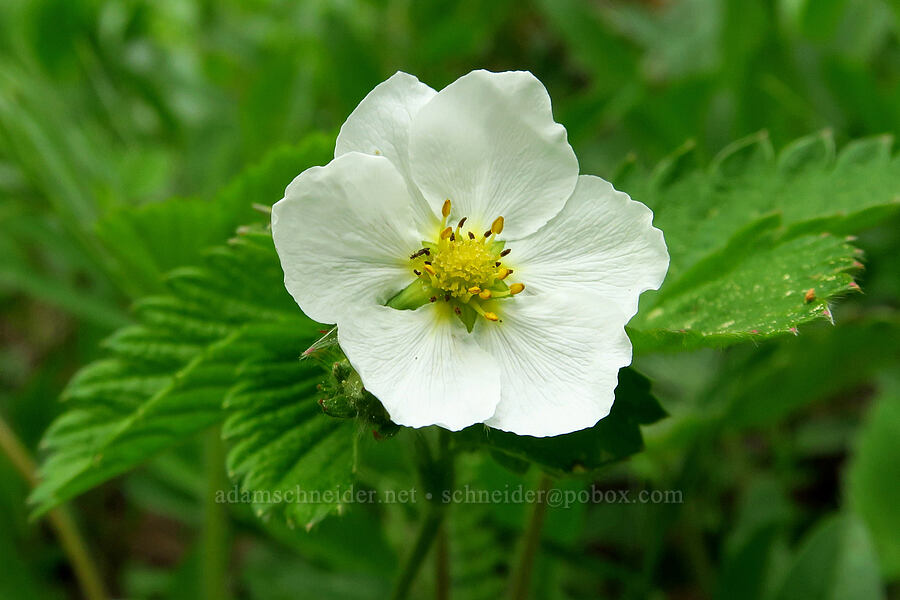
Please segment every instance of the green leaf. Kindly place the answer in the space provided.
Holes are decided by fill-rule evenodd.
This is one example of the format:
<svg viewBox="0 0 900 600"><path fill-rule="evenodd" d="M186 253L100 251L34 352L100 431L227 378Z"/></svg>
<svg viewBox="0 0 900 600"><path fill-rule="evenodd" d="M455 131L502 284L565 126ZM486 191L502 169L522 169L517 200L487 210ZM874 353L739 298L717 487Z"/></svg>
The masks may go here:
<svg viewBox="0 0 900 600"><path fill-rule="evenodd" d="M631 323L632 339L637 348L721 346L748 338L760 339L795 332L800 324L817 319L833 320L828 302L839 295L859 290L848 271L859 269L859 252L843 240L832 236L805 236L792 239L781 237L770 227L779 220L767 218L753 224L735 236L735 243L708 257L683 277L684 285L679 280L659 292L657 303Z"/></svg>
<svg viewBox="0 0 900 600"><path fill-rule="evenodd" d="M650 382L631 368L620 370L615 402L609 415L589 429L555 437L541 438L517 435L477 425L466 429L455 436L458 442L465 446L488 449L515 459L531 462L552 473L568 473L595 469L623 459L642 450L644 444L639 426L653 423L666 415L650 391Z"/></svg>
<svg viewBox="0 0 900 600"><path fill-rule="evenodd" d="M897 534L900 529L900 514L896 511L900 503L900 480L897 476L897 467L900 457L897 442L900 437L900 383L896 376L885 379L880 392L866 419L866 423L859 436L856 449L849 468L845 491L851 507L866 525L875 545L883 574L893 580L900 579L900 541Z"/></svg>
<svg viewBox="0 0 900 600"><path fill-rule="evenodd" d="M290 332L294 359L318 334L318 326L302 315L281 284L282 274L269 234L247 234L233 241L230 247L210 250L202 267L179 269L167 279L170 295L140 300L135 309L141 324L118 331L105 342L113 356L86 367L73 378L62 397L69 408L46 432L43 444L50 454L41 467L41 483L30 498L38 514L145 461L149 456L225 419L222 402L235 385L241 364L278 346L278 331Z"/></svg>
<svg viewBox="0 0 900 600"><path fill-rule="evenodd" d="M816 529L805 538L798 553L779 590L774 596L776 600L791 600L803 598L832 599L878 600L884 597L877 569L877 560L865 527L853 516L839 515L823 520Z"/></svg>
<svg viewBox="0 0 900 600"><path fill-rule="evenodd" d="M231 477L240 479L257 515L267 518L273 513L283 514L289 526L300 524L308 529L344 502L341 494L350 490L354 466L354 450L358 436L355 420L325 418L315 396L317 383L322 377L321 367L315 362L299 360L298 349L310 345L305 329L278 324L251 332L267 348L263 354L245 363L238 374L239 382L230 391L225 401L229 416L223 427L223 437L234 444L227 458L227 467Z"/></svg>
<svg viewBox="0 0 900 600"><path fill-rule="evenodd" d="M663 230L672 261L667 277L658 294L646 294L638 317L629 326L638 351L722 345L797 331L797 326L815 319L831 319L829 301L857 288L848 272L860 267L858 251L837 237L818 237L825 232L840 236L871 225L900 210L900 158L890 156L890 139L884 136L853 142L836 156L832 137L827 132L795 141L776 156L765 134L757 134L728 146L707 169L675 169L677 176L667 175L673 165L686 163L690 145L681 149L651 176L634 168L616 183L655 211L654 224Z"/></svg>
<svg viewBox="0 0 900 600"><path fill-rule="evenodd" d="M238 176L211 199L189 199L175 198L164 202L147 204L138 208L120 208L104 216L97 225L96 235L115 258L118 274L140 284L135 287L135 293L144 295L161 289L164 273L181 266L198 263L207 248L225 242L239 227L254 223L268 223L268 216L260 212L281 198L287 185L296 175L309 166L328 163L333 152L334 137L315 133L296 145L280 147L269 154L260 164L251 167Z"/></svg>

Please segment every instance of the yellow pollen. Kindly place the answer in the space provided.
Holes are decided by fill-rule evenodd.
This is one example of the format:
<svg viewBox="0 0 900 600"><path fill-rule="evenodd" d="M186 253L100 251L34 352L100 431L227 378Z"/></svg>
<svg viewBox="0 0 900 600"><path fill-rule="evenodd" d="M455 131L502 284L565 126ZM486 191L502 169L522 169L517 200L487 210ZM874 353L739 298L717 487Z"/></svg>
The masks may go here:
<svg viewBox="0 0 900 600"><path fill-rule="evenodd" d="M479 241L460 236L451 238L442 233L441 239L431 261L434 274L434 285L455 297L467 299L476 293L469 290L477 288L479 293L494 283L496 255L486 246Z"/></svg>
<svg viewBox="0 0 900 600"><path fill-rule="evenodd" d="M423 242L423 247L409 256L411 270L420 280L405 298L417 298L419 294L431 302L443 301L449 303L449 307L462 321L468 330L472 332L474 313L486 320L503 323L496 312L486 311L483 302L490 301L496 305L523 291L525 286L521 282L506 286L503 282L513 271L501 263L510 252L502 243L493 239L504 231L504 217L500 216L493 220L488 231L481 235L465 227L470 220L463 215L454 226L447 222L452 211L451 201L447 198L441 208L442 219L436 240Z"/></svg>

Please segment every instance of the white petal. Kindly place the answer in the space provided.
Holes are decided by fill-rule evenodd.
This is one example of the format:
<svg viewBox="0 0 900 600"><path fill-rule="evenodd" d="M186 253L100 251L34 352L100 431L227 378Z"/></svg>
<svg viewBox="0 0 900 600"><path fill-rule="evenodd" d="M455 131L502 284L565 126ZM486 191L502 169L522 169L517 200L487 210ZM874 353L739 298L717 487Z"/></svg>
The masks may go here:
<svg viewBox="0 0 900 600"><path fill-rule="evenodd" d="M417 201L416 208L421 214L420 218L427 216L436 220L436 209L430 209L411 179L410 174L408 145L411 119L437 92L413 76L403 72L398 72L374 88L353 111L342 126L336 141L335 157L354 151L367 154L382 155L391 160L413 189L411 193Z"/></svg>
<svg viewBox="0 0 900 600"><path fill-rule="evenodd" d="M421 246L421 231L410 211L412 200L402 177L387 158L356 153L349 153L335 159L324 167L313 167L300 174L286 189L285 197L274 205L272 215L273 237L285 275L285 285L302 310L311 318L321 323L336 323L343 313L360 304L383 304L415 278L410 271L408 257Z"/></svg>
<svg viewBox="0 0 900 600"><path fill-rule="evenodd" d="M644 291L659 288L667 271L669 258L662 232L652 226L653 212L642 203L631 200L627 194L615 190L611 184L595 176L580 176L575 191L559 215L534 234L507 247L513 249L507 261L514 269L516 280L524 282L528 291L540 294L555 290L573 293L591 290L618 304L629 319L637 312L639 295Z"/></svg>
<svg viewBox="0 0 900 600"><path fill-rule="evenodd" d="M542 437L559 435L590 427L608 414L613 403L619 369L631 363L631 344L624 330L625 318L616 306L593 294L566 295L554 293L528 296L503 301L502 321L498 323L479 323L474 333L482 347L498 361L501 371L501 400L494 415L485 423L489 426L523 435Z"/></svg>
<svg viewBox="0 0 900 600"><path fill-rule="evenodd" d="M411 427L421 427L436 424L454 431L485 420L493 414L500 397L499 370L495 361L481 349L444 303L426 305L414 311L375 307L361 312L340 322L338 328L339 343L367 389L382 402L394 422Z"/></svg>
<svg viewBox="0 0 900 600"><path fill-rule="evenodd" d="M457 80L440 92L416 114L413 120L410 141L410 156L413 178L432 207L439 207L447 197L452 201L454 219L467 215L472 225L487 229L494 217L505 216L504 238L511 239L524 236L538 229L561 210L575 186L578 173L578 163L563 126L554 122L549 95L543 85L529 72L503 72L474 71Z"/></svg>

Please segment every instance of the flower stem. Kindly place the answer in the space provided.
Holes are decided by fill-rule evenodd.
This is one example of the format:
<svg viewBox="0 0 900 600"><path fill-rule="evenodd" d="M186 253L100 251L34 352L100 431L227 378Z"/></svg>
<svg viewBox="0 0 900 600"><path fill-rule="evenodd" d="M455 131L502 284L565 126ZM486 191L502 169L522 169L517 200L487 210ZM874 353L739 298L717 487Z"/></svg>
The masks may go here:
<svg viewBox="0 0 900 600"><path fill-rule="evenodd" d="M403 600L407 597L413 582L425 559L431 546L437 535L444 517L444 510L430 505L421 524L415 543L405 562L391 598L395 600Z"/></svg>
<svg viewBox="0 0 900 600"><path fill-rule="evenodd" d="M48 512L47 517L51 527L59 541L62 549L68 559L79 585L82 595L88 600L106 600L108 596L98 570L73 519L64 504ZM35 487L39 482L35 463L24 446L4 420L0 416L0 449L10 460L13 466L22 476L31 488Z"/></svg>
<svg viewBox="0 0 900 600"><path fill-rule="evenodd" d="M227 484L224 468L225 452L218 427L207 433L205 444L205 451L207 484L204 511L204 519L201 542L201 558L203 566L203 598L210 600L221 600L229 597L226 582L229 562L228 519L225 506L217 501L217 496Z"/></svg>
<svg viewBox="0 0 900 600"><path fill-rule="evenodd" d="M436 458L432 453L423 435L417 439L419 450L419 466L420 478L427 492L425 514L416 537L412 550L405 560L391 598L395 600L401 600L406 598L431 546L441 531L446 509L442 501L442 492L452 486L453 478L453 456L450 449L450 436L446 430L439 429L438 438L438 449ZM439 563L447 561L447 556L441 557L440 547L437 559Z"/></svg>
<svg viewBox="0 0 900 600"><path fill-rule="evenodd" d="M551 479L546 474L542 474L539 485L538 501L533 505L523 540L518 560L511 577L510 598L514 600L527 600L530 595L533 565L540 543L547 505L545 496L551 485Z"/></svg>
<svg viewBox="0 0 900 600"><path fill-rule="evenodd" d="M449 600L450 596L449 550L448 536L447 531L447 525L445 521L439 528L437 535L435 562L435 600Z"/></svg>

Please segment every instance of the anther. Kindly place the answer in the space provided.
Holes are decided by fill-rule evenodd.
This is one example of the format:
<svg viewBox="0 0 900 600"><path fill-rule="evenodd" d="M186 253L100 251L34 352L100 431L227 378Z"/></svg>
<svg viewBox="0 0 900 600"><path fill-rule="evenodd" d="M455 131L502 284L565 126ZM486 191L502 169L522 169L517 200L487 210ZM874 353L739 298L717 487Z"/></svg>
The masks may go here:
<svg viewBox="0 0 900 600"><path fill-rule="evenodd" d="M487 319L494 322L499 321L499 318L495 313L491 312L484 312L483 316Z"/></svg>
<svg viewBox="0 0 900 600"><path fill-rule="evenodd" d="M478 294L481 299L485 300L489 299L492 295L492 291L488 289L484 289L486 290L483 290Z"/></svg>
<svg viewBox="0 0 900 600"><path fill-rule="evenodd" d="M449 239L452 242L456 241L455 240L455 233L451 233Z"/></svg>
<svg viewBox="0 0 900 600"><path fill-rule="evenodd" d="M470 231L468 232L468 236L470 240L474 240L475 239L475 235Z"/></svg>
<svg viewBox="0 0 900 600"><path fill-rule="evenodd" d="M446 293L444 297L444 301L449 303L451 295L448 293Z"/></svg>
<svg viewBox="0 0 900 600"><path fill-rule="evenodd" d="M484 237L487 238L491 235L491 230L488 230L484 232Z"/></svg>
<svg viewBox="0 0 900 600"><path fill-rule="evenodd" d="M514 283L516 284L512 284L509 288L509 291L511 295L515 295L522 292L525 288L525 285L521 283Z"/></svg>
<svg viewBox="0 0 900 600"><path fill-rule="evenodd" d="M495 235L499 235L502 231L504 226L504 219L502 216L498 216L494 221L491 226L491 232L495 234Z"/></svg>
<svg viewBox="0 0 900 600"><path fill-rule="evenodd" d="M430 265L433 263L430 261L424 261L424 264L426 265Z"/></svg>
<svg viewBox="0 0 900 600"><path fill-rule="evenodd" d="M424 271L425 271L431 275L435 275L436 273L432 265L426 264L424 264L423 267Z"/></svg>
<svg viewBox="0 0 900 600"><path fill-rule="evenodd" d="M500 257L504 257L508 255L511 251L510 247L500 252Z"/></svg>
<svg viewBox="0 0 900 600"><path fill-rule="evenodd" d="M451 211L451 203L450 199L446 199L443 204L442 209L442 214L444 218L448 217Z"/></svg>
<svg viewBox="0 0 900 600"><path fill-rule="evenodd" d="M501 262L497 261L496 263L495 261L495 267L499 267L501 266Z"/></svg>
<svg viewBox="0 0 900 600"><path fill-rule="evenodd" d="M427 249L424 248L419 250L410 256L411 260L419 257L428 253Z"/></svg>
<svg viewBox="0 0 900 600"><path fill-rule="evenodd" d="M449 227L447 227L441 231L440 236L441 239L446 239L450 237L452 233L452 228L448 226Z"/></svg>
<svg viewBox="0 0 900 600"><path fill-rule="evenodd" d="M467 219L467 217L464 217L458 222L457 229L461 229L464 225Z"/></svg>
<svg viewBox="0 0 900 600"><path fill-rule="evenodd" d="M431 296L433 297L430 297L429 301L432 303L436 302L437 298L436 296Z"/></svg>
<svg viewBox="0 0 900 600"><path fill-rule="evenodd" d="M421 276L421 272L415 269L413 271L416 276Z"/></svg>
<svg viewBox="0 0 900 600"><path fill-rule="evenodd" d="M501 268L497 273L496 275L497 279L504 280L511 272L510 270L505 268Z"/></svg>
<svg viewBox="0 0 900 600"><path fill-rule="evenodd" d="M472 286L467 290L470 294L474 295L478 294L482 291L480 287L478 286Z"/></svg>

